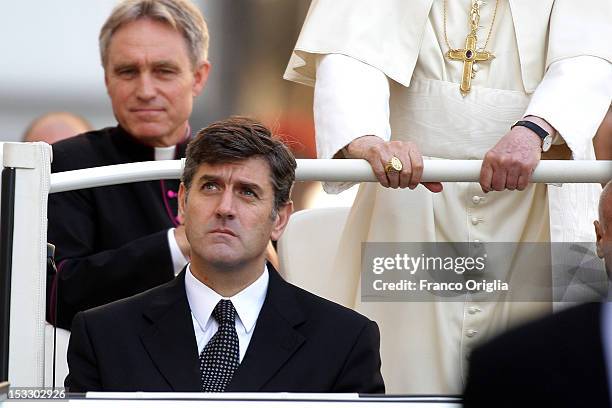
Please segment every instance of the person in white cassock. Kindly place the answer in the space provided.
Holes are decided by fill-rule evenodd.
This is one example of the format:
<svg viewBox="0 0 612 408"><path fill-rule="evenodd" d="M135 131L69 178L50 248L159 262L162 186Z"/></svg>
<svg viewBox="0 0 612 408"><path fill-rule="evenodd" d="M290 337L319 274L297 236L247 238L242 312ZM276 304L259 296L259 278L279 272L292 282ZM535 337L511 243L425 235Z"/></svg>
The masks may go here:
<svg viewBox="0 0 612 408"><path fill-rule="evenodd" d="M361 242L472 242L476 245L497 242L594 241L589 221L594 218L600 186L529 184L531 173L550 144L568 147L574 160L594 159L592 139L612 99L612 1L590 0L586 3L573 0L492 0L484 1L460 0L314 0L311 6L284 78L315 87L314 115L319 158L363 158L369 161L381 184L362 183L344 231L335 263L326 272L334 275L336 301L354 307L380 324L383 373L389 393L459 394L463 386L470 352L474 345L515 324L551 311L551 302L476 303L460 296L457 302L399 302L370 303L360 301ZM484 159L479 183L445 183L420 185L422 159ZM350 184L327 184L327 192L339 192ZM550 285L551 275L532 277L541 284ZM508 265L510 274L530 273ZM301 285L309 278L294 277ZM519 119L525 122L511 128Z"/></svg>

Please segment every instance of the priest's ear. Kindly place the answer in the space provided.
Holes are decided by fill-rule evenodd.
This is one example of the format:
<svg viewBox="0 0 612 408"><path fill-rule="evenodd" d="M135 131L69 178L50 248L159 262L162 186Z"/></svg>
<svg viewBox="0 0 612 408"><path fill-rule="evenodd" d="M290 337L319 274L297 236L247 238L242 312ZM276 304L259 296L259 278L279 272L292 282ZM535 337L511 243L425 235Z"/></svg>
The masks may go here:
<svg viewBox="0 0 612 408"><path fill-rule="evenodd" d="M194 71L194 78L192 88L192 94L194 98L198 96L202 91L206 84L209 74L211 66L209 62L205 61L198 66Z"/></svg>

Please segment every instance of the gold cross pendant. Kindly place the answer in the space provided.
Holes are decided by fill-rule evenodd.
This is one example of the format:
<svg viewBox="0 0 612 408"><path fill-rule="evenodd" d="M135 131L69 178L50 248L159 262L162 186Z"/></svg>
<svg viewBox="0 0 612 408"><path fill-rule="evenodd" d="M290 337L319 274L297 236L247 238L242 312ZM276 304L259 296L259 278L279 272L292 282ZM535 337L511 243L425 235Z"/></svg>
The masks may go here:
<svg viewBox="0 0 612 408"><path fill-rule="evenodd" d="M464 96L468 94L471 88L471 80L474 76L473 67L474 62L487 62L495 57L490 51L477 51L476 48L477 39L475 34L469 34L466 39L465 49L453 49L448 51L447 57L452 60L464 61L462 81L460 87L461 94Z"/></svg>

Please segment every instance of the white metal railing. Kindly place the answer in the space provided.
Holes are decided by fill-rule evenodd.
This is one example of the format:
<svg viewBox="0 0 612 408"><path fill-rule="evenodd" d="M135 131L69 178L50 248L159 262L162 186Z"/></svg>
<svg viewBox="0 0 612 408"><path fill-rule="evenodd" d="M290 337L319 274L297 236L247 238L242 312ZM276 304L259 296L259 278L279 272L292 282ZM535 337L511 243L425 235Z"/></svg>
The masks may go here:
<svg viewBox="0 0 612 408"><path fill-rule="evenodd" d="M184 159L182 160L152 161L106 166L51 174L51 184L50 193L62 192L76 189L152 180L180 178ZM612 179L612 161L587 161L550 160L541 162L534 172L532 181L542 183L603 183ZM296 181L360 182L365 181L377 181L370 166L365 160L347 159L337 160L315 159L299 159L296 174ZM425 160L422 181L461 182L478 181L482 162L481 160Z"/></svg>
<svg viewBox="0 0 612 408"><path fill-rule="evenodd" d="M44 335L47 223L47 193L139 181L179 177L182 169L181 160L134 163L50 174L51 147L43 143L8 143L4 145L3 163L5 167L14 168L18 181L15 194L15 222L12 261L10 343L9 376L13 385L36 386L50 385L49 376L45 374L45 344L50 344ZM537 182L604 182L612 178L612 162L576 161L547 161L540 164L534 174L533 180ZM375 181L374 176L367 162L359 160L298 160L297 179L301 181L313 180L328 181ZM456 161L434 160L425 162L424 181L478 181L481 161Z"/></svg>

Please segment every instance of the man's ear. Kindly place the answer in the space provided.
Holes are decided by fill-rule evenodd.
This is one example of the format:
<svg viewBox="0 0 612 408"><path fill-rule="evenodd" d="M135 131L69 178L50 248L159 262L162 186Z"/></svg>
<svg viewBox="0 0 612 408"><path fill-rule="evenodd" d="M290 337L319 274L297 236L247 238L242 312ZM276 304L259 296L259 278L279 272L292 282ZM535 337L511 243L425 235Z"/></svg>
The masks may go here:
<svg viewBox="0 0 612 408"><path fill-rule="evenodd" d="M179 187L178 196L178 210L179 214L178 214L182 221L183 219L184 221L184 216L187 197L187 190L183 182L181 182Z"/></svg>
<svg viewBox="0 0 612 408"><path fill-rule="evenodd" d="M279 239L288 223L290 216L293 211L293 202L289 201L278 209L276 216L273 222L273 227L271 233L271 240L275 241Z"/></svg>
<svg viewBox="0 0 612 408"><path fill-rule="evenodd" d="M603 258L604 256L603 244L602 240L603 234L603 229L599 221L595 220L594 223L595 230L596 236L596 249L597 255L599 258Z"/></svg>
<svg viewBox="0 0 612 408"><path fill-rule="evenodd" d="M211 67L211 64L206 61L202 63L201 62L200 66L195 69L194 74L194 82L192 90L192 94L194 98L200 94L204 88L208 78Z"/></svg>

